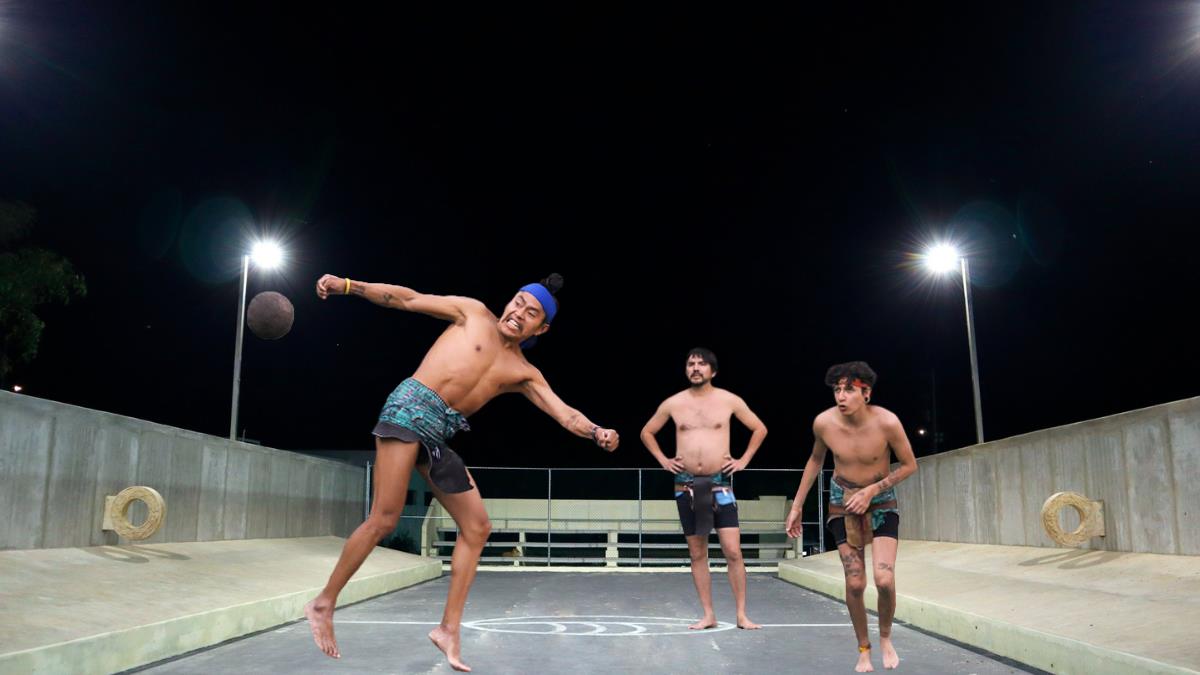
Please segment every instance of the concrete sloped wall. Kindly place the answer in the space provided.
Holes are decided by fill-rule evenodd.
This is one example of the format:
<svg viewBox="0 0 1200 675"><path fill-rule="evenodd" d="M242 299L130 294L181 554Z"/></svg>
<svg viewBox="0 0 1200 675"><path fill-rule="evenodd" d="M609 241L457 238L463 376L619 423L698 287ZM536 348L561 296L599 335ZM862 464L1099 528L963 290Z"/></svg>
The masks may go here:
<svg viewBox="0 0 1200 675"><path fill-rule="evenodd" d="M898 486L902 538L971 543L1054 547L1040 522L1043 501L1055 492L1071 490L1104 503L1106 537L1093 539L1084 547L1120 551L1197 555L1200 551L1200 397L1189 399L977 445L918 459L919 473ZM1079 522L1070 510L1063 511L1063 527L1072 528Z"/></svg>
<svg viewBox="0 0 1200 675"><path fill-rule="evenodd" d="M346 536L362 521L365 469L337 462L239 442L0 390L0 549L61 548L119 543L115 534L101 531L104 498L132 485L148 485L162 494L167 504L165 523L155 535L138 543L151 543L331 535ZM145 514L145 507L136 502L130 513L135 523Z"/></svg>

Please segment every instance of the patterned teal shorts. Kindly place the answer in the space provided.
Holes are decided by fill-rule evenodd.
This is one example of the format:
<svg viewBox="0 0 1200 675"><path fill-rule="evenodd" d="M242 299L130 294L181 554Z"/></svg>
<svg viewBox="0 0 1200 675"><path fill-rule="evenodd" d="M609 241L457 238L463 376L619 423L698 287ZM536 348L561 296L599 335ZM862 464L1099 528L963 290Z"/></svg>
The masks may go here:
<svg viewBox="0 0 1200 675"><path fill-rule="evenodd" d="M723 473L719 473L711 475L713 485L718 486L725 486L727 487L732 485L731 477ZM682 471L673 475L675 484L691 484L694 480L694 476L686 471Z"/></svg>
<svg viewBox="0 0 1200 675"><path fill-rule="evenodd" d="M393 438L407 442L419 442L426 451L418 459L418 465L430 464L430 479L436 487L447 493L461 493L473 488L463 460L446 443L458 431L470 430L465 416L446 404L437 393L412 377L401 383L389 396L381 412L373 433L380 438Z"/></svg>
<svg viewBox="0 0 1200 675"><path fill-rule="evenodd" d="M844 489L835 478L830 481L830 505L844 505ZM872 530L878 530L883 524L887 513L899 513L897 508L871 510ZM871 504L877 504L897 500L894 487L881 492L871 500ZM830 516L831 519L840 516Z"/></svg>

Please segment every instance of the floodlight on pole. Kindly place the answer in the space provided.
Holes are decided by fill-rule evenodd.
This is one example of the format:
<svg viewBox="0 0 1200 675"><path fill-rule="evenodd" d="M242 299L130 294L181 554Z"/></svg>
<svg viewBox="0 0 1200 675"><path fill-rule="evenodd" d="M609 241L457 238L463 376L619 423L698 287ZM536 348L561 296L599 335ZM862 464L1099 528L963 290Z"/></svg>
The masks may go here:
<svg viewBox="0 0 1200 675"><path fill-rule="evenodd" d="M977 443L984 443L981 401L973 312L973 304L971 295L969 265L967 257L961 254L953 245L942 243L931 246L923 256L926 267L935 273L944 274L958 268L962 277L973 389Z"/></svg>
<svg viewBox="0 0 1200 675"><path fill-rule="evenodd" d="M948 272L958 267L961 257L958 251L954 246L947 244L937 244L929 249L924 258L926 266L929 270L940 274Z"/></svg>
<svg viewBox="0 0 1200 675"><path fill-rule="evenodd" d="M282 264L284 256L283 251L278 243L267 240L259 240L253 245L249 254L243 255L240 283L240 296L236 337L231 409L230 440L237 440L237 432L240 385L240 377L244 331L249 267L251 262L263 269L273 269Z"/></svg>
<svg viewBox="0 0 1200 675"><path fill-rule="evenodd" d="M272 269L277 267L282 263L283 257L283 252L281 247L276 242L263 240L255 243L252 248L250 256L256 266L266 269Z"/></svg>

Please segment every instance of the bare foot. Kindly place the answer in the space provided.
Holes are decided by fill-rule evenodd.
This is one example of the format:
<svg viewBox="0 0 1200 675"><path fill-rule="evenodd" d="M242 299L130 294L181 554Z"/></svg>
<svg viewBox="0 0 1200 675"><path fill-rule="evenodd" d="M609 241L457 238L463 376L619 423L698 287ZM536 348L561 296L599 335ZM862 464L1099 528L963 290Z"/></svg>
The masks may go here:
<svg viewBox="0 0 1200 675"><path fill-rule="evenodd" d="M855 669L856 672L874 672L874 669L870 659L870 650L861 651Z"/></svg>
<svg viewBox="0 0 1200 675"><path fill-rule="evenodd" d="M701 630L715 627L717 623L714 615L707 615L699 621L689 626L689 630Z"/></svg>
<svg viewBox="0 0 1200 675"><path fill-rule="evenodd" d="M883 659L883 664L885 669L896 669L900 660L891 641L890 637L883 637L880 641Z"/></svg>
<svg viewBox="0 0 1200 675"><path fill-rule="evenodd" d="M440 625L429 633L428 637L438 649L445 654L450 665L455 671L470 672L471 668L461 661L460 650L460 634L456 631L452 632Z"/></svg>
<svg viewBox="0 0 1200 675"><path fill-rule="evenodd" d="M304 612L309 624L315 643L321 651L333 658L340 658L340 652L335 641L333 626L333 604L318 605L316 598L305 605Z"/></svg>
<svg viewBox="0 0 1200 675"><path fill-rule="evenodd" d="M754 630L760 629L761 625L755 623L750 620L744 615L740 615L737 620L737 627L741 629Z"/></svg>

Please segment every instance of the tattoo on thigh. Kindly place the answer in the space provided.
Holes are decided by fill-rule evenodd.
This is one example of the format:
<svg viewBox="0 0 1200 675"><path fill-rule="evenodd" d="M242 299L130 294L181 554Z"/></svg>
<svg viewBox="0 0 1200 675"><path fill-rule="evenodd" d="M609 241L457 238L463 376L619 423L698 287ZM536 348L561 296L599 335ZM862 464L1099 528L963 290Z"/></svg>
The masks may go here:
<svg viewBox="0 0 1200 675"><path fill-rule="evenodd" d="M894 565L884 562L878 562L877 565L877 569L887 571L894 571Z"/></svg>
<svg viewBox="0 0 1200 675"><path fill-rule="evenodd" d="M854 577L859 577L863 575L864 568L861 556L857 552L853 551L851 553L840 556L842 561L847 578Z"/></svg>

